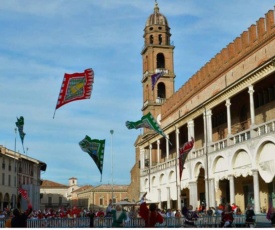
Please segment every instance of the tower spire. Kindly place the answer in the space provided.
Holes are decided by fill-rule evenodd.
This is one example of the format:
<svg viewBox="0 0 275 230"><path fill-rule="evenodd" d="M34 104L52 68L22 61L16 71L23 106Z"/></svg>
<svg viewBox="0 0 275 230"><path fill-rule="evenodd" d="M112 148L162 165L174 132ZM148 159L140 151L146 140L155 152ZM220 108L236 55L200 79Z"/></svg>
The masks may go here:
<svg viewBox="0 0 275 230"><path fill-rule="evenodd" d="M159 12L159 8L158 5L157 0L155 0L155 3L154 12L157 13Z"/></svg>

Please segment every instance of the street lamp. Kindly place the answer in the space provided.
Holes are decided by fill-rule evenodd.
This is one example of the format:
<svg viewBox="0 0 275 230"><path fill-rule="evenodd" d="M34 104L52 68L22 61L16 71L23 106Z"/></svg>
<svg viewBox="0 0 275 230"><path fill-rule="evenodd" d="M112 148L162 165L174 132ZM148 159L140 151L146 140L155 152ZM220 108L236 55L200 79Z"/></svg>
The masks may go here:
<svg viewBox="0 0 275 230"><path fill-rule="evenodd" d="M111 197L112 195L112 203L113 201L113 136L114 130L110 130L111 138L111 170L112 184L112 192Z"/></svg>

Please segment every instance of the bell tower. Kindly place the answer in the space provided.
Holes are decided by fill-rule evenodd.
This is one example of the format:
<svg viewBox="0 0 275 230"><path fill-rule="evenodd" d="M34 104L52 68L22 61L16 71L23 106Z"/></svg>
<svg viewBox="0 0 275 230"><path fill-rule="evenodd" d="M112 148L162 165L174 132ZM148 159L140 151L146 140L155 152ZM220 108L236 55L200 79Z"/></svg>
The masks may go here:
<svg viewBox="0 0 275 230"><path fill-rule="evenodd" d="M158 3L156 1L153 14L148 17L144 30L144 46L141 53L143 61L143 76L142 80L143 92L143 104L142 111L145 116L149 111L157 121L161 118L161 106L169 97L173 95L174 91L174 81L175 77L174 70L174 64L173 55L174 47L171 43L170 38L171 37L170 30L166 17L162 14L159 11ZM163 73L155 85L153 90L152 87L151 76L156 73L160 73L161 72Z"/></svg>

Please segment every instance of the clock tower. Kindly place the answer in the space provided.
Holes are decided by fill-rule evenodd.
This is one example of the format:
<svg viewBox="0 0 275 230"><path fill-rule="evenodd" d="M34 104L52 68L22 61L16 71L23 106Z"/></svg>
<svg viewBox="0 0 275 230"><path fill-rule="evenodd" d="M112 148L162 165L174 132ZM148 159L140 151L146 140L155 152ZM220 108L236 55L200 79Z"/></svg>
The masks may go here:
<svg viewBox="0 0 275 230"><path fill-rule="evenodd" d="M144 30L144 46L141 53L143 61L143 76L142 80L143 92L143 105L142 109L143 115L146 115L149 111L158 122L161 118L161 106L168 98L174 94L174 81L175 77L174 70L174 64L173 55L174 47L171 43L170 38L171 37L170 30L167 19L164 15L160 13L157 1L155 4L153 15L152 13L148 18ZM152 87L151 75L162 72L163 73L155 85L153 90Z"/></svg>

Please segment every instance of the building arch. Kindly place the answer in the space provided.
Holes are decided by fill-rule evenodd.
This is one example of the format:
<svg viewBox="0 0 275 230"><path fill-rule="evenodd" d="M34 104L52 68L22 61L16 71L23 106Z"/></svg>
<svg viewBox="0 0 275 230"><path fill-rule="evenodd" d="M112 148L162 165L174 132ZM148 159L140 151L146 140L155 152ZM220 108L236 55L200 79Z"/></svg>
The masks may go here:
<svg viewBox="0 0 275 230"><path fill-rule="evenodd" d="M164 173L162 173L159 178L160 185L166 184L165 183L165 177Z"/></svg>
<svg viewBox="0 0 275 230"><path fill-rule="evenodd" d="M240 149L233 155L232 160L232 167L233 175L236 177L241 177L239 176L247 177L248 175L252 175L252 161L251 157L246 150L242 149Z"/></svg>
<svg viewBox="0 0 275 230"><path fill-rule="evenodd" d="M154 175L152 178L152 187L155 187L156 185L156 177Z"/></svg>
<svg viewBox="0 0 275 230"><path fill-rule="evenodd" d="M184 168L182 172L181 184L181 188L189 188L190 176L190 174L188 168Z"/></svg>
<svg viewBox="0 0 275 230"><path fill-rule="evenodd" d="M169 172L168 179L168 183L174 182L175 180L175 175L174 177L175 173L174 170L172 170Z"/></svg>
<svg viewBox="0 0 275 230"><path fill-rule="evenodd" d="M149 38L151 46L154 42L154 38L153 35L150 35L150 38Z"/></svg>
<svg viewBox="0 0 275 230"><path fill-rule="evenodd" d="M203 163L201 161L197 161L199 162L196 162L194 169L194 171L193 175L194 179L198 180L199 175L200 173L200 169L205 167L203 165Z"/></svg>
<svg viewBox="0 0 275 230"><path fill-rule="evenodd" d="M149 188L149 179L147 177L144 181L144 186L145 188Z"/></svg>
<svg viewBox="0 0 275 230"><path fill-rule="evenodd" d="M157 97L161 99L166 99L166 87L164 83L162 82L161 82L157 84Z"/></svg>
<svg viewBox="0 0 275 230"><path fill-rule="evenodd" d="M165 67L165 58L163 53L158 53L156 57L156 65L158 69L164 69Z"/></svg>
<svg viewBox="0 0 275 230"><path fill-rule="evenodd" d="M229 164L227 163L226 159L222 156L220 155L216 157L213 162L212 172L216 182L220 181L218 180L222 180L226 178L227 178L228 170L229 169L224 166Z"/></svg>
<svg viewBox="0 0 275 230"><path fill-rule="evenodd" d="M256 157L256 163L258 167L259 173L263 180L267 183L268 183L272 182L275 175L275 159L274 154L269 154L275 152L275 144L274 142L269 140L265 140L265 141L261 143L261 144L257 150Z"/></svg>
<svg viewBox="0 0 275 230"><path fill-rule="evenodd" d="M5 193L3 201L3 209L7 208L10 203L10 197L8 193Z"/></svg>

